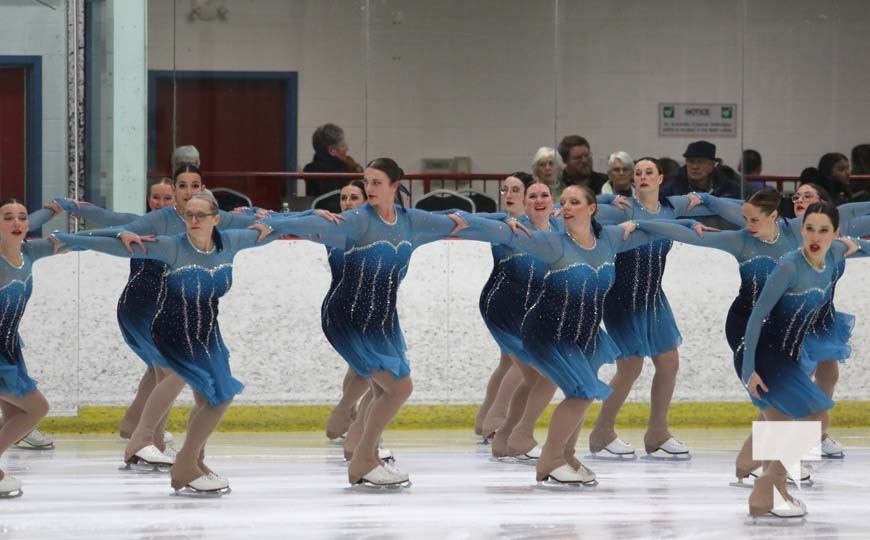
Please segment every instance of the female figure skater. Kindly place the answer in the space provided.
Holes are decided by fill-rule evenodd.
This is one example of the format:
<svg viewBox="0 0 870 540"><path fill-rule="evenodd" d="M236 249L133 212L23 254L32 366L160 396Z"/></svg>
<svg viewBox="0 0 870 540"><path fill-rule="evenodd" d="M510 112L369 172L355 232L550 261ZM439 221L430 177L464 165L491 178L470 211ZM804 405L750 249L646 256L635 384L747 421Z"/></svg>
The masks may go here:
<svg viewBox="0 0 870 540"><path fill-rule="evenodd" d="M37 428L35 427L14 444L18 448L32 450L50 450L54 449L54 442L52 438ZM31 231L39 231L43 225L52 219L58 214L64 212L61 208L53 206L51 203L47 203L44 208L31 213L28 217L29 227ZM4 421L3 415L0 413L0 427L1 429Z"/></svg>
<svg viewBox="0 0 870 540"><path fill-rule="evenodd" d="M546 263L525 252L503 244L493 244L492 249L496 264L493 273L495 277L491 287L485 290L480 303L481 311L488 328L501 349L508 354L514 368L521 376L520 384L506 396L510 399L507 415L492 440L491 452L495 459L509 457L526 462L539 458L541 449L534 438L534 427L543 410L552 399L557 386L532 367L524 357L522 339L522 321L538 297L548 268ZM525 213L517 219L528 229L542 231L564 231L563 221L552 217L554 202L547 184L536 182L528 186L524 203Z"/></svg>
<svg viewBox="0 0 870 540"><path fill-rule="evenodd" d="M410 482L407 474L383 462L378 456L378 444L384 430L411 393L412 385L405 347L396 312L396 292L406 272L411 253L419 246L449 236L459 221L456 216L435 215L395 204L403 171L391 158L378 158L369 163L363 173L368 202L352 211L345 212L337 226L310 218L288 219L276 216L263 221L261 227L267 232L273 228L276 235L294 234L344 250L345 261L343 275L327 304L323 329L337 351L357 374L369 380L372 401L363 420L363 432L355 448L345 447L346 453L352 452L348 467L349 483L377 486L407 486Z"/></svg>
<svg viewBox="0 0 870 540"><path fill-rule="evenodd" d="M122 336L129 347L147 366L139 382L134 399L122 418L119 431L122 439L129 439L139 421L143 409L148 397L158 382L158 375L154 360L158 354L151 340L150 327L156 308L155 299L161 287L165 264L151 259L132 259L130 263L130 271L127 283L119 299L117 307L117 317ZM122 226L135 221L142 216L136 214L112 212L94 205L63 199L59 199L54 203L68 210L70 214L101 226ZM172 179L164 177L149 184L147 202L149 211L155 211L175 204L175 193ZM164 430L166 417L155 427L154 444L159 451L172 458L172 452L166 449L166 444L172 440L172 435Z"/></svg>
<svg viewBox="0 0 870 540"><path fill-rule="evenodd" d="M839 232L839 216L836 208L827 203L817 203L809 206L803 218L801 249L786 254L768 278L748 321L744 347L735 357L735 366L753 401L760 409L766 421L819 420L819 414L833 406L833 401L800 369L798 356L803 339L811 324L831 297L838 267L848 248L844 243L831 244ZM807 513L804 504L788 495L785 481L787 472L779 461L764 461L762 476L756 480L749 501L750 514L755 517L769 513L777 517L797 517ZM787 503L787 508L774 507L773 489L778 490ZM865 241L858 241L861 256L866 256L870 245Z"/></svg>
<svg viewBox="0 0 870 540"><path fill-rule="evenodd" d="M829 397L833 396L839 373L838 364L845 361L851 354L851 348L848 344L854 324L854 316L834 310L832 293L831 301L823 308L812 329L805 337L803 347L806 354L802 355L801 365ZM794 250L800 245L799 231L802 225L802 218L808 206L818 202L831 202L829 194L820 186L809 182L800 186L792 197L794 212L797 217L786 221L793 232ZM841 230L845 235L858 237L870 234L870 202L842 204L838 208ZM698 200L732 223L741 219L740 206L730 199L718 199L705 194L698 194ZM738 485L756 469L761 466L760 462L751 459L752 438L750 434L738 456L736 470ZM844 456L842 445L827 434L831 419L827 410L821 414L822 432L821 450L823 457L840 458ZM735 326L736 330L729 341L733 351L743 336L741 332L745 326ZM756 297L772 265L759 277L760 281L755 293ZM835 277L835 285L845 270L845 263L841 262ZM803 470L801 476L802 481L809 481L809 471ZM755 300L754 296L751 303L746 307L744 321ZM771 193L768 206L775 204Z"/></svg>
<svg viewBox="0 0 870 540"><path fill-rule="evenodd" d="M161 355L152 330L152 322L158 308L158 300L164 285L167 267L160 259L149 262L142 262L138 273L131 266L131 278L119 301L119 320L125 340L147 365L154 366L156 384L146 396L140 411L138 403L129 415L128 422L122 423L122 435L129 435L129 440L125 452L125 461L128 465L146 468L166 467L173 464L173 456L163 454L165 424L173 402L183 388L185 382L179 377L164 377L163 367L170 367ZM162 207L130 221L131 214L117 215L95 206L84 204L77 206L69 201L59 201L67 211L77 216L100 223L107 222L121 223L128 219L122 229L116 228L87 231L92 236L119 236L128 244L140 235L177 235L185 232L186 226L184 219L188 201L205 188L199 168L192 165L183 165L174 174L174 205ZM214 224L221 229L244 228L255 222L257 217L237 215L219 211L220 219ZM138 424L131 423L138 412ZM147 372L144 391L148 390Z"/></svg>
<svg viewBox="0 0 870 540"><path fill-rule="evenodd" d="M342 396L340 400L330 413L326 425L326 436L332 441L337 441L349 434L348 430L357 415L356 405L369 389L369 382L348 367L342 385ZM328 304L341 280L344 262L344 250L327 246L328 260L331 272L331 284L322 304L321 312L325 336L329 338L325 323ZM361 180L353 180L340 189L340 208L342 212L353 210L366 202L365 186ZM361 435L361 424L355 435ZM363 404L360 404L360 412L363 412Z"/></svg>
<svg viewBox="0 0 870 540"><path fill-rule="evenodd" d="M499 363L488 380L484 399L475 419L475 433L483 438L483 444L491 442L494 435L504 422L510 400L522 378L518 368L514 367L514 363L510 353L506 351L490 327L491 332L500 348L500 356ZM492 245L493 269L481 292L479 303L479 307L485 323L489 326L488 313L497 313L496 309L490 309L492 305L490 299L494 287L500 292L515 282L510 278L522 275L523 271L518 269L524 265L511 260L512 255L517 255L503 245ZM525 200L526 190L533 181L532 176L524 172L515 172L504 180L500 189L504 208L510 217L519 218L525 214ZM508 265L515 270L512 277L508 273ZM526 280L524 276L520 281Z"/></svg>
<svg viewBox="0 0 870 540"><path fill-rule="evenodd" d="M561 215L565 224L565 233L534 231L530 237L512 234L506 227L463 214L470 227L460 235L472 239L504 243L532 254L547 263L548 269L538 298L522 322L523 354L530 364L557 385L566 396L553 413L546 441L536 465L536 480L568 484L594 484L596 476L575 457L576 440L592 399L606 399L611 392L611 388L596 377L601 365L615 361L621 354L613 340L600 327L604 301L615 279L614 263L618 252L632 250L653 237L624 239L624 228L617 226L601 226L593 219L597 208L595 195L587 186L573 185L565 188L561 197Z"/></svg>
<svg viewBox="0 0 870 540"><path fill-rule="evenodd" d="M672 436L668 428L668 413L675 386L679 365L678 347L682 342L672 311L661 285L666 259L672 244L670 240L660 239L617 256L613 289L605 300L603 320L608 333L618 345L621 353L616 372L609 384L613 391L604 403L589 438L589 450L595 454L603 451L612 456L635 457L633 446L619 438L615 430L616 417L643 368L643 357L651 357L655 370L650 393L650 413L644 444L647 454L657 457L690 458L690 448ZM693 199L683 196L661 197L660 188L664 177L657 159L645 157L634 163L634 186L637 194L630 198L631 206L625 209L606 206L601 207L601 223L621 222L633 219L672 220L679 217L711 215L712 210L702 207L692 208Z"/></svg>
<svg viewBox="0 0 870 540"><path fill-rule="evenodd" d="M258 232L250 230L219 231L216 227L223 217L213 196L206 193L198 193L188 197L183 214L187 232L178 235L157 237L156 242L147 246L147 252L138 251L131 255L121 241L107 237L64 234L55 235L66 247L95 250L117 256L156 259L167 265L163 288L152 325L152 337L160 356L165 376L151 394L165 403L177 396L175 389L189 384L194 392L195 404L190 413L185 440L171 469L171 484L176 493L217 495L229 492L229 482L213 472L203 462L204 448L208 438L220 421L235 395L242 391L243 385L231 375L229 353L222 339L217 318L219 298L231 287L233 257L241 250L257 246ZM164 401L159 394L168 387L174 392L170 399ZM130 240L141 245L138 237Z"/></svg>
<svg viewBox="0 0 870 540"><path fill-rule="evenodd" d="M0 427L0 455L33 430L49 409L46 399L29 376L22 352L18 328L32 290L32 265L35 260L55 254L55 245L49 240L25 241L29 223L26 208L13 198L0 202L0 303L2 307L0 319L0 334L3 338L0 342L0 408L4 421ZM21 481L0 471L0 498L18 497L22 494Z"/></svg>

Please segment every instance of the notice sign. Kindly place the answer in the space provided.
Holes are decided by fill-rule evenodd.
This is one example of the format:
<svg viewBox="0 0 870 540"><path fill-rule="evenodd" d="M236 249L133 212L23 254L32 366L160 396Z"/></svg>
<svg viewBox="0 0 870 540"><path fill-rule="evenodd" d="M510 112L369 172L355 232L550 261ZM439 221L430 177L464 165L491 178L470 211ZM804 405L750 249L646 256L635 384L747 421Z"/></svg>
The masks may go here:
<svg viewBox="0 0 870 540"><path fill-rule="evenodd" d="M671 136L726 137L737 137L736 104L730 103L660 103L658 114L659 137Z"/></svg>

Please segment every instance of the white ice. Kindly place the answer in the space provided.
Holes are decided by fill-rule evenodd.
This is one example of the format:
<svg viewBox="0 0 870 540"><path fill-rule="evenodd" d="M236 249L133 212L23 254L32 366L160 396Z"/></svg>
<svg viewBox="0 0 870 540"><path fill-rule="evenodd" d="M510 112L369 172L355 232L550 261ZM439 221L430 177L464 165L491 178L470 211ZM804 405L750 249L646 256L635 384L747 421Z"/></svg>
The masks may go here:
<svg viewBox="0 0 870 540"><path fill-rule="evenodd" d="M652 538L719 539L787 537L791 539L870 539L870 429L836 430L835 436L846 448L846 459L809 462L815 486L789 492L805 501L810 512L804 520L754 520L748 516L748 489L731 487L735 453L750 429L744 430L675 430L675 434L696 450L690 462L633 461L621 462L588 459L582 433L577 455L598 474L600 484L593 488L555 490L536 486L533 466L491 462L487 446L476 445L471 433L460 431L387 431L385 443L397 455L397 465L409 473L414 486L402 492L372 493L349 488L340 447L328 445L321 433L221 433L214 436L208 449L209 465L230 480L233 493L218 499L194 499L172 496L167 474L144 474L118 471L124 446L115 437L106 435L57 435L55 451L9 450L0 460L0 466L23 482L22 498L0 500L0 538L35 540L64 539L157 539L376 538L436 538L440 540L491 538L570 538L598 540ZM642 448L642 431L621 431L621 437Z"/></svg>

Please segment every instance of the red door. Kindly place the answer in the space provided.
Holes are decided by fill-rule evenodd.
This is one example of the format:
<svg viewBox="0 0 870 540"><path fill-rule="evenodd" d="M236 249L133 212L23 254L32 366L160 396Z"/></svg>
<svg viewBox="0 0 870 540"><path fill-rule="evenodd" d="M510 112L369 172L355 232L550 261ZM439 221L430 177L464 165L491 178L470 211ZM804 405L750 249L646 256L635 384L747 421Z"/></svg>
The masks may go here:
<svg viewBox="0 0 870 540"><path fill-rule="evenodd" d="M163 78L157 79L155 120L156 136L155 155L159 169L168 173L173 149L173 117L175 121L175 145L191 144L199 148L202 171L284 171L286 167L286 102L287 82L282 79L185 77L173 79ZM242 177L238 178L206 177L207 187L227 187L240 191L251 198L254 205L266 208L279 208L284 194L284 183L281 179Z"/></svg>
<svg viewBox="0 0 870 540"><path fill-rule="evenodd" d="M26 72L24 68L16 67L0 67L0 199L15 198L22 202L26 200L25 188L26 184L26 112L25 108L26 98Z"/></svg>

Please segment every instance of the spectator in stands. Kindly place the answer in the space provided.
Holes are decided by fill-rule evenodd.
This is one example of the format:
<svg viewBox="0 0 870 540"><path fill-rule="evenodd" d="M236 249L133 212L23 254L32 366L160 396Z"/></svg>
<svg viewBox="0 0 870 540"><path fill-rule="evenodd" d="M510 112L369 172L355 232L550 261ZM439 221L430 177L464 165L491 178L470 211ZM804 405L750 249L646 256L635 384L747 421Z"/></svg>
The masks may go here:
<svg viewBox="0 0 870 540"><path fill-rule="evenodd" d="M683 195L693 192L709 193L719 197L741 198L741 191L739 185L730 180L717 169L716 146L708 141L696 141L689 144L683 155L686 159L684 166L680 168L675 176L662 190L663 195Z"/></svg>
<svg viewBox="0 0 870 540"><path fill-rule="evenodd" d="M753 179L746 179L747 176L757 176L762 174L762 158L759 152L753 149L744 149L740 163L738 165L738 171L744 176L744 186L746 190L754 191L764 187L764 181Z"/></svg>
<svg viewBox="0 0 870 540"><path fill-rule="evenodd" d="M607 175L593 171L593 161L590 144L586 138L578 135L568 135L561 140L558 146L558 151L565 165L564 171L561 177L560 187L564 188L570 185L588 185L596 195L601 193L601 188L608 179ZM558 199L559 193L553 193L554 198Z"/></svg>
<svg viewBox="0 0 870 540"><path fill-rule="evenodd" d="M562 187L558 185L558 180L564 168L564 162L558 153L552 148L544 146L538 149L534 156L532 164L532 175L535 181L540 182L548 186L553 194L554 199L558 197Z"/></svg>
<svg viewBox="0 0 870 540"><path fill-rule="evenodd" d="M851 153L852 175L870 175L870 144L859 144L852 148Z"/></svg>
<svg viewBox="0 0 870 540"><path fill-rule="evenodd" d="M355 173L362 172L362 167L348 155L348 147L343 129L334 123L328 123L317 127L312 136L312 145L315 153L311 162L304 166L303 172L310 173ZM331 179L306 180L306 196L317 196L339 189L347 182L343 178ZM330 209L330 211L339 212L340 208Z"/></svg>
<svg viewBox="0 0 870 540"><path fill-rule="evenodd" d="M633 185L633 178L634 162L628 153L620 150L611 154L608 159L608 179L601 188L601 194L612 194L630 197L634 195L636 191Z"/></svg>
<svg viewBox="0 0 870 540"><path fill-rule="evenodd" d="M818 182L828 193L832 198L833 204L838 205L851 201L852 196L852 190L850 184L850 166L848 158L845 155L835 152L824 154L820 159L817 168L820 175Z"/></svg>
<svg viewBox="0 0 870 540"><path fill-rule="evenodd" d="M200 169L200 155L198 149L192 145L183 145L185 146L180 146L175 149L172 156L172 170L173 172L185 165L192 165Z"/></svg>
<svg viewBox="0 0 870 540"><path fill-rule="evenodd" d="M716 146L712 143L702 140L690 143L683 155L686 161L684 166L679 169L677 173L661 190L661 194L665 196L676 195L684 195L692 192L709 193L718 197L742 199L740 184L730 179L717 167ZM722 229L736 230L735 226L717 216L710 216L697 218L706 225Z"/></svg>
<svg viewBox="0 0 870 540"><path fill-rule="evenodd" d="M665 181L666 182L675 177L680 167L679 163L675 160L669 157L663 157L659 158L659 164L661 164Z"/></svg>

